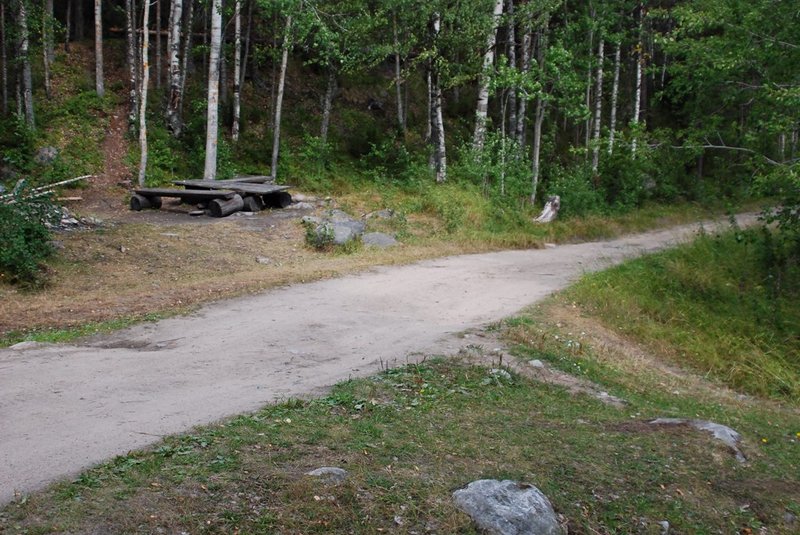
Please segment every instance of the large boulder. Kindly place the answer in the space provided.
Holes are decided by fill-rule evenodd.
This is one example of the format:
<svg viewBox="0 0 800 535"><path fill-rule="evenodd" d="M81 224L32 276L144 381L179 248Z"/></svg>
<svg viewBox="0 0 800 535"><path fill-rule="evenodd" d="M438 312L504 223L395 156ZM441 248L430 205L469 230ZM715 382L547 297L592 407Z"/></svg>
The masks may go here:
<svg viewBox="0 0 800 535"><path fill-rule="evenodd" d="M482 529L491 534L498 535L560 535L564 533L552 506L546 496L535 487L531 485L508 480L478 480L453 493L454 502L463 511Z"/></svg>

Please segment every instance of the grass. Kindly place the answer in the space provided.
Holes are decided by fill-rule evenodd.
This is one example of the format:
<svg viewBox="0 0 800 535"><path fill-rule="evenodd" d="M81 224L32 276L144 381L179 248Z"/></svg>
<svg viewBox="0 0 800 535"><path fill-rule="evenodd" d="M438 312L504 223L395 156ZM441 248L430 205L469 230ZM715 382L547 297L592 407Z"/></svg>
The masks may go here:
<svg viewBox="0 0 800 535"><path fill-rule="evenodd" d="M766 248L762 231L732 232L717 236L705 235L690 245L642 258L585 278L567 294L569 298L581 303L589 313L602 319L606 324L655 349L664 347L671 361L710 376L742 392L790 400L800 399L800 310L796 305L800 278L796 266L780 270L765 267Z"/></svg>

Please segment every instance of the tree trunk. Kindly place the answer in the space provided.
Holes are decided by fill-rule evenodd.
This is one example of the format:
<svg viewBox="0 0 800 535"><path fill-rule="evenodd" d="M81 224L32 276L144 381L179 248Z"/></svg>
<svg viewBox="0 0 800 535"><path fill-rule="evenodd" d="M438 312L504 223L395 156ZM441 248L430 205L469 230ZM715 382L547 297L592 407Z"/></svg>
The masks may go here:
<svg viewBox="0 0 800 535"><path fill-rule="evenodd" d="M235 0L235 14L234 12L235 23L234 69L233 84L233 109L232 136L233 142L238 141L239 137L240 104L241 100L241 50L242 46L241 37L241 0Z"/></svg>
<svg viewBox="0 0 800 535"><path fill-rule="evenodd" d="M516 47L516 22L514 16L514 0L507 0L507 6L506 10L509 18L507 28L507 51L508 63L511 68L517 68ZM503 107L508 109L508 130L514 135L516 134L517 114L517 97L515 88L508 88L508 100L507 105Z"/></svg>
<svg viewBox="0 0 800 535"><path fill-rule="evenodd" d="M320 138L323 144L327 142L333 100L337 89L337 74L334 66L329 66L328 71L328 78L326 90L323 102L323 108L320 133Z"/></svg>
<svg viewBox="0 0 800 535"><path fill-rule="evenodd" d="M52 88L51 77L52 65L54 61L53 11L53 0L45 0L42 18L43 63L45 90L46 96L49 100L52 96Z"/></svg>
<svg viewBox="0 0 800 535"><path fill-rule="evenodd" d="M161 17L161 5L160 0L155 0L156 20L155 22L156 28L156 87L160 90L162 83L162 38L161 34L162 30Z"/></svg>
<svg viewBox="0 0 800 535"><path fill-rule="evenodd" d="M96 90L97 94L100 98L104 97L103 49L102 20L102 0L95 0L95 50L95 60Z"/></svg>
<svg viewBox="0 0 800 535"><path fill-rule="evenodd" d="M8 113L8 61L6 41L5 3L0 3L0 61L2 61L2 114L5 115Z"/></svg>
<svg viewBox="0 0 800 535"><path fill-rule="evenodd" d="M397 113L398 127L403 135L405 137L406 129L403 108L402 83L401 70L401 55L398 32L396 13L393 13L393 34L394 48L395 70L395 77L396 99Z"/></svg>
<svg viewBox="0 0 800 535"><path fill-rule="evenodd" d="M603 92L603 74L604 52L604 40L601 36L598 47L598 60L595 99L594 130L594 137L592 164L592 172L597 174L599 166L600 142Z"/></svg>
<svg viewBox="0 0 800 535"><path fill-rule="evenodd" d="M530 64L532 40L530 22L528 19L525 24L525 29L523 35L521 47L521 63L520 68L523 75L527 75L530 70ZM515 132L517 141L520 147L525 146L526 115L527 98L522 96L518 101L516 132Z"/></svg>
<svg viewBox="0 0 800 535"><path fill-rule="evenodd" d="M181 71L180 80L180 95L177 118L177 123L182 126L182 112L184 99L186 79L188 74L193 30L194 0L188 0L188 10L187 19L185 24L184 37L184 44Z"/></svg>
<svg viewBox="0 0 800 535"><path fill-rule="evenodd" d="M432 104L431 116L432 120L431 131L434 148L433 153L433 166L436 182L441 183L445 182L447 177L447 169L445 135L442 105L442 93L439 70L434 61L431 71L431 106ZM434 14L432 26L433 30L434 42L438 40L438 36L441 28L441 18L438 12Z"/></svg>
<svg viewBox="0 0 800 535"><path fill-rule="evenodd" d="M480 76L476 112L475 128L473 138L473 150L478 151L483 150L485 140L489 93L489 85L491 77L490 70L493 64L495 43L499 20L502 15L504 0L495 0L493 15L493 23L486 42L486 49L483 60L482 72Z"/></svg>
<svg viewBox="0 0 800 535"><path fill-rule="evenodd" d="M242 60L242 65L239 82L241 87L243 87L245 82L247 65L250 51L251 37L253 21L253 7L255 3L255 0L250 0L248 3L248 13L247 17L248 23L245 39L245 48Z"/></svg>
<svg viewBox="0 0 800 535"><path fill-rule="evenodd" d="M85 27L83 5L83 0L77 0L76 4L75 17L75 40L82 41L85 37Z"/></svg>
<svg viewBox="0 0 800 535"><path fill-rule="evenodd" d="M429 59L426 69L427 104L427 110L426 115L427 119L424 140L427 143L432 140L432 132L433 118L432 114L433 108L433 104L432 67L432 63Z"/></svg>
<svg viewBox="0 0 800 535"><path fill-rule="evenodd" d="M138 178L138 183L141 188L145 185L146 172L148 156L147 130L146 121L147 97L149 81L149 14L150 10L149 1L145 0L143 10L141 52L141 60L142 72L140 78L141 82L139 102L140 102L140 109L139 118L140 162Z"/></svg>
<svg viewBox="0 0 800 535"><path fill-rule="evenodd" d="M286 20L285 33L282 48L282 55L280 71L275 106L275 116L273 130L273 145L271 167L271 174L274 180L277 176L280 141L281 116L286 74L288 63L288 56L291 45L292 17L290 14Z"/></svg>
<svg viewBox="0 0 800 535"><path fill-rule="evenodd" d="M65 19L64 51L69 53L70 49L71 25L72 14L73 0L68 0L67 5Z"/></svg>
<svg viewBox="0 0 800 535"><path fill-rule="evenodd" d="M181 70L179 54L180 46L180 28L182 23L183 5L182 0L172 0L170 19L171 25L169 29L169 85L169 95L166 114L167 125L174 137L179 137L182 131L182 127L180 119L180 108L182 96L181 87Z"/></svg>
<svg viewBox="0 0 800 535"><path fill-rule="evenodd" d="M35 120L33 98L31 64L29 54L29 35L27 17L27 9L26 2L20 1L18 14L19 40L19 61L22 67L20 86L21 98L24 110L25 121L29 128L35 128Z"/></svg>
<svg viewBox="0 0 800 535"><path fill-rule="evenodd" d="M204 180L216 180L216 173L218 138L219 73L222 26L222 0L213 0L211 7L211 41L209 53L209 60L207 111L207 124Z"/></svg>
<svg viewBox="0 0 800 535"><path fill-rule="evenodd" d="M589 65L587 69L587 79L585 95L585 101L586 111L591 110L591 93L593 77L593 69L592 60L594 53L594 20L597 15L593 6L590 13L589 45L588 49ZM586 159L588 159L592 117L590 113L586 118L584 131L585 137Z"/></svg>
<svg viewBox="0 0 800 535"><path fill-rule="evenodd" d="M537 98L535 112L534 123L532 157L532 180L531 204L535 204L540 174L540 160L542 131L542 127L546 109L546 101L544 97L544 89L543 87L540 94ZM545 22L545 27L539 31L537 51L537 62L540 72L544 72L546 59L548 26Z"/></svg>
<svg viewBox="0 0 800 535"><path fill-rule="evenodd" d="M634 114L631 122L635 130L638 127L641 107L642 96L643 66L644 59L642 37L643 27L643 4L639 3L639 37L637 45L637 52L634 106ZM631 146L631 154L634 159L636 156L638 141L638 135L634 134Z"/></svg>
<svg viewBox="0 0 800 535"><path fill-rule="evenodd" d="M137 57L138 42L135 25L135 20L136 12L133 4L133 0L126 0L126 42L127 52L126 56L129 74L128 122L128 128L130 133L134 133L136 129L137 116L139 112L138 99L138 80Z"/></svg>
<svg viewBox="0 0 800 535"><path fill-rule="evenodd" d="M610 126L608 151L609 155L613 154L617 116L617 112L619 92L620 62L621 64L621 42L617 44L615 51L614 77L612 91L612 97L610 117Z"/></svg>

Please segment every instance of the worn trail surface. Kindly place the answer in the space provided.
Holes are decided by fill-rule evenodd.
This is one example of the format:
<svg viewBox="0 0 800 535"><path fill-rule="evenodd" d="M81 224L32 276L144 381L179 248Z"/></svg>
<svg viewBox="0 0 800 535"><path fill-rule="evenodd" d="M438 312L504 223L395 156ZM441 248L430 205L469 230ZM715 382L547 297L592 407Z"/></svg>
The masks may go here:
<svg viewBox="0 0 800 535"><path fill-rule="evenodd" d="M457 332L504 318L564 287L584 272L598 270L638 254L663 248L690 237L700 226L690 225L603 242L566 245L544 250L513 251L451 257L400 267L379 268L364 274L285 288L213 304L192 315L143 325L76 345L56 345L0 350L0 504L109 458L151 444L164 435L186 431L193 426L254 409L272 401L317 393L347 377L374 374L382 365L411 361L415 354L448 353L458 347ZM754 219L745 215L742 225Z"/></svg>

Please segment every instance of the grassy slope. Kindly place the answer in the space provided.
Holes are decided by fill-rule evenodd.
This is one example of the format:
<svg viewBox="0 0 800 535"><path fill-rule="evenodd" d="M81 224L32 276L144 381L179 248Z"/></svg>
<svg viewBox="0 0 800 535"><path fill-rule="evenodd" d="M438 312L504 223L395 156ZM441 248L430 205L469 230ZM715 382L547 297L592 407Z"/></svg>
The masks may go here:
<svg viewBox="0 0 800 535"><path fill-rule="evenodd" d="M796 399L780 403L739 394L665 360L677 350L667 339L653 347L646 334L638 334L641 344L607 326L582 297L598 276L632 284L642 275L633 265L589 278L576 288L492 329L509 343L522 371L528 358L543 359L630 402L617 409L589 397L514 374L510 380L481 367L451 360L435 360L336 386L330 395L314 401L292 401L164 441L149 452L134 452L8 507L0 515L0 529L10 532L107 532L277 533L475 532L468 519L455 509L450 499L452 490L477 478L513 478L538 485L568 521L571 533L660 533L659 521L667 520L676 533L750 533L766 526L771 534L797 532L785 515L800 515L800 416ZM740 466L725 447L713 443L706 434L685 429L653 429L646 420L663 416L711 419L741 431L749 463ZM303 476L306 471L325 465L341 466L351 473L342 485L328 487ZM605 292L604 300L624 299L626 285L618 283ZM700 305L676 298L673 311L687 313ZM718 257L706 255L704 265L691 264L701 274L719 263ZM647 321L634 307L627 321ZM676 265L687 260L680 251L671 254ZM718 285L725 287L724 279L710 277Z"/></svg>

